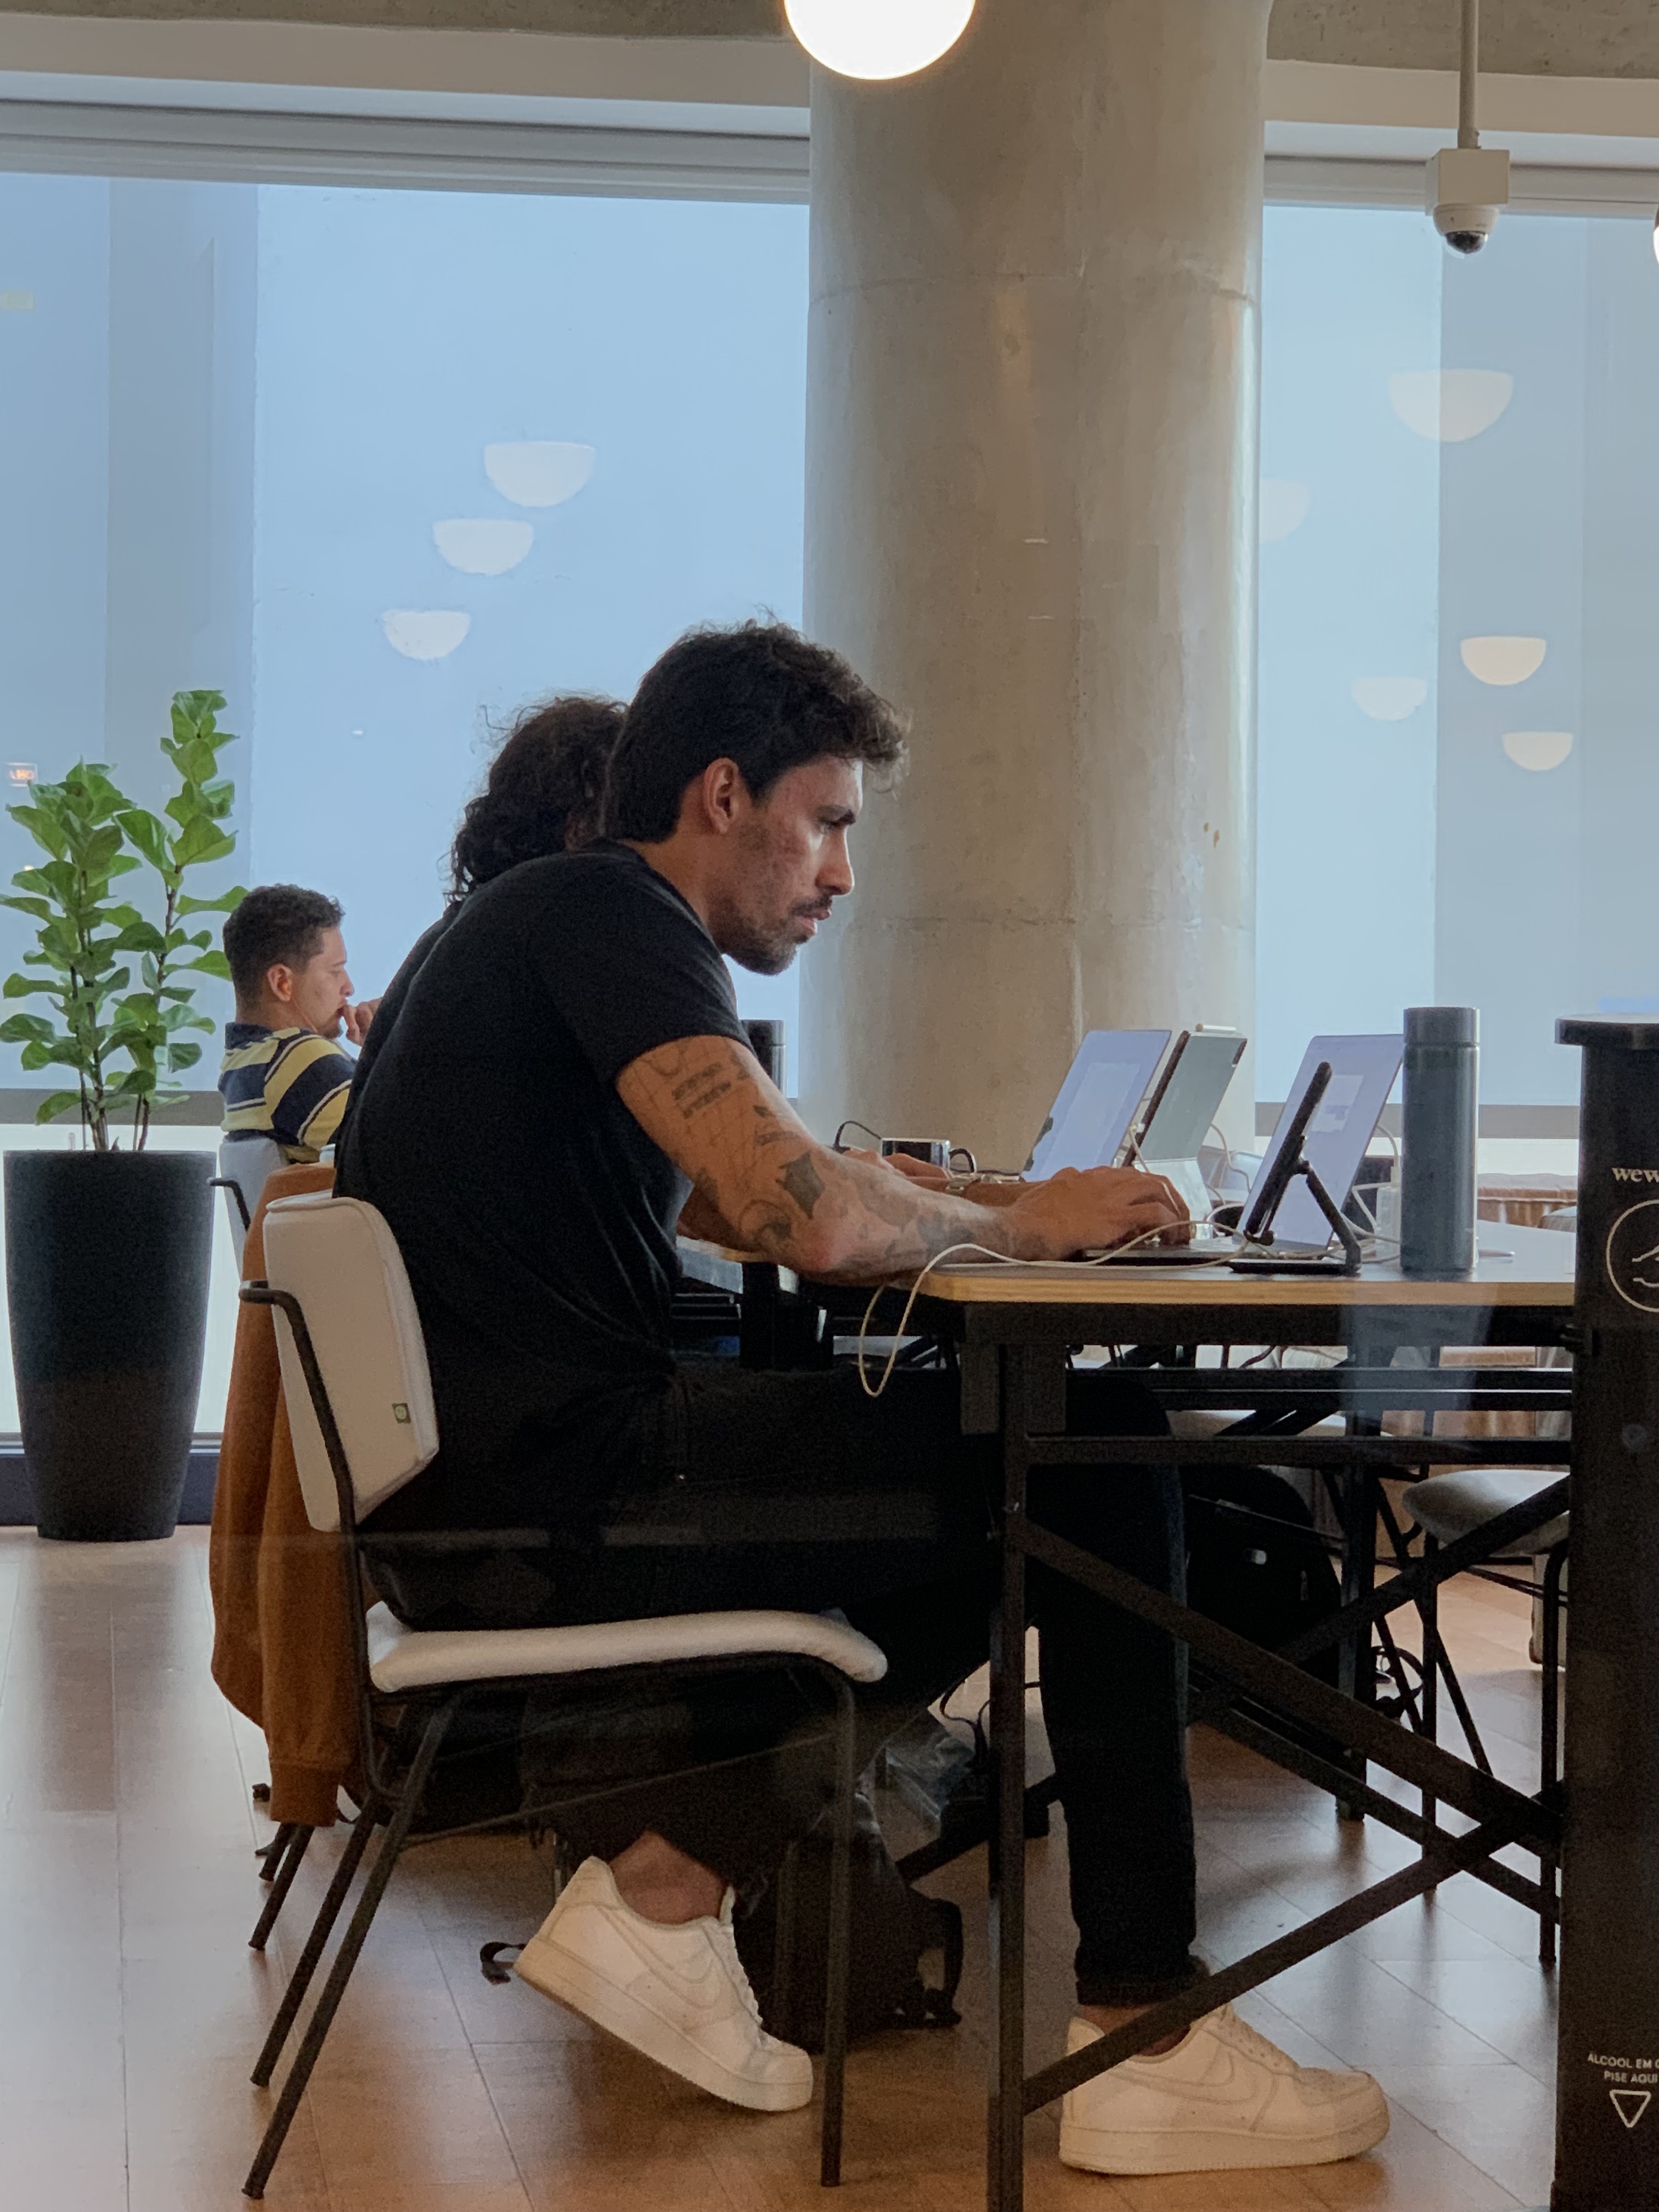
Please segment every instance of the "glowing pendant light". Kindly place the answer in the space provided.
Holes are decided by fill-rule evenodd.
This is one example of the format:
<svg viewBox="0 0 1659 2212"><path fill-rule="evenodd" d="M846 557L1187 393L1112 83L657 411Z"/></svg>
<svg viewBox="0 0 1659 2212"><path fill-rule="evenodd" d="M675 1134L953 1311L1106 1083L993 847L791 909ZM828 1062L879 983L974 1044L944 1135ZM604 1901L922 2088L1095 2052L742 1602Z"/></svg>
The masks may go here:
<svg viewBox="0 0 1659 2212"><path fill-rule="evenodd" d="M805 51L823 65L845 76L866 79L893 79L914 74L939 59L957 41L970 19L975 0L785 0L789 26Z"/></svg>

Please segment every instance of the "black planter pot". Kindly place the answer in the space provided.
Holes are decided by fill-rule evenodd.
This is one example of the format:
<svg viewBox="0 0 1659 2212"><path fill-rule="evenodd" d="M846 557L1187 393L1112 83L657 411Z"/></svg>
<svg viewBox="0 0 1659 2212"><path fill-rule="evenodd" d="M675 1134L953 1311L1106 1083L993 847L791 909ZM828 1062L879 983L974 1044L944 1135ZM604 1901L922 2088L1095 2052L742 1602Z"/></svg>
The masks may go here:
<svg viewBox="0 0 1659 2212"><path fill-rule="evenodd" d="M213 1158L210 1153L21 1152L4 1154L5 1245L11 1340L24 1450L41 1536L80 1540L140 1540L169 1536L177 1522L196 1413L202 1365L211 1244Z"/></svg>

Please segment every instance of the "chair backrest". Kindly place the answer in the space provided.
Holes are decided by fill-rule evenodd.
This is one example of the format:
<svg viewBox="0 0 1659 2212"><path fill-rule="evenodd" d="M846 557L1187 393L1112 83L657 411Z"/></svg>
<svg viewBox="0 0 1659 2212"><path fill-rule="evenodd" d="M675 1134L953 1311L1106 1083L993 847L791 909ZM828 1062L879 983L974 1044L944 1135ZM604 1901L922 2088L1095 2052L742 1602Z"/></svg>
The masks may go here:
<svg viewBox="0 0 1659 2212"><path fill-rule="evenodd" d="M274 1139L255 1136L223 1139L218 1152L219 1176L236 1184L246 1206L246 1218L235 1205L234 1194L228 1190L224 1194L234 1253L239 1267L241 1263L247 1231L269 1176L287 1164L282 1149Z"/></svg>
<svg viewBox="0 0 1659 2212"><path fill-rule="evenodd" d="M271 1289L292 1294L301 1307L349 1470L354 1520L370 1512L424 1468L437 1454L438 1435L429 1372L419 1318L397 1243L379 1211L362 1200L319 1194L275 1200L266 1211L264 1230L265 1277ZM319 1530L338 1529L342 1521L333 1470L288 1316L278 1306L274 1312L285 1398L307 1518Z"/></svg>

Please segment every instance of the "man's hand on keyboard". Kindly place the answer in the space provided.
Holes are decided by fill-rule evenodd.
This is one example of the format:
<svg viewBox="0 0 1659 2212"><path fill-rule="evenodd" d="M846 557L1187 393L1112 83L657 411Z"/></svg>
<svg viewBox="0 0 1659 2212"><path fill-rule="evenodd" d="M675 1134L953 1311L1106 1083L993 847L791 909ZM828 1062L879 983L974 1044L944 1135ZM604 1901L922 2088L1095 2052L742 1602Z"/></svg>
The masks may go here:
<svg viewBox="0 0 1659 2212"><path fill-rule="evenodd" d="M1030 1255L1063 1260L1080 1252L1113 1248L1136 1239L1183 1244L1190 1233L1190 1218L1184 1200L1169 1180L1135 1168L1096 1168L1085 1170L1062 1169L1044 1181L1021 1187L1008 1213L1030 1233L1042 1249Z"/></svg>

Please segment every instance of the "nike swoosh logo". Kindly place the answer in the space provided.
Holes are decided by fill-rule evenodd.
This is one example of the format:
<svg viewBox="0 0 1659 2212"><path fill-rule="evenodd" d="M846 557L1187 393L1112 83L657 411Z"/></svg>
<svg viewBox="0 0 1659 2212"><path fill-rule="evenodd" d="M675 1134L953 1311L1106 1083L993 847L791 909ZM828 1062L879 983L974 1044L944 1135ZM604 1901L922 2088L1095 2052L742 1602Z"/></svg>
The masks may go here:
<svg viewBox="0 0 1659 2212"><path fill-rule="evenodd" d="M611 1935L620 1937L638 1964L641 1976L659 1989L665 1989L687 2007L711 2014L732 2008L736 1998L712 1954L705 1946L695 1971L690 1972L668 1962L638 1940L633 1930L607 1916L603 1916Z"/></svg>

